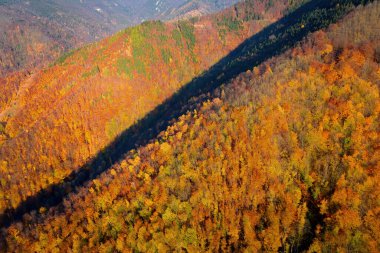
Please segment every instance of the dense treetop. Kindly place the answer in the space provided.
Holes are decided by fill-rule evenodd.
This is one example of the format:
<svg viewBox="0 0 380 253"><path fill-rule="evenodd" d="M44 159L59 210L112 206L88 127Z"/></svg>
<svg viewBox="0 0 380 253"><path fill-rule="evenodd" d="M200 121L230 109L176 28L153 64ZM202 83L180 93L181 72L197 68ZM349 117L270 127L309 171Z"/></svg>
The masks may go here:
<svg viewBox="0 0 380 253"><path fill-rule="evenodd" d="M23 220L10 226L4 233L6 250L15 251L133 252L200 251L253 252L300 251L319 252L380 252L379 230L380 202L379 172L380 164L380 54L380 42L377 19L380 14L380 3L376 2L364 7L359 7L341 21L309 36L300 44L282 55L269 60L232 80L210 94L210 98L195 109L182 115L152 142L128 153L123 160L67 198L57 207L24 215Z"/></svg>
<svg viewBox="0 0 380 253"><path fill-rule="evenodd" d="M34 196L43 189L49 191L49 186L59 183L97 154L115 138L174 93L181 87L206 70L246 39L281 17L295 4L287 1L261 1L251 0L217 14L198 19L165 23L158 21L149 21L137 26L125 29L114 35L97 43L75 50L61 57L55 64L28 77L21 75L11 75L4 79L7 85L0 87L1 92L5 95L0 101L1 112L0 117L0 214L10 208L16 208L29 197Z"/></svg>

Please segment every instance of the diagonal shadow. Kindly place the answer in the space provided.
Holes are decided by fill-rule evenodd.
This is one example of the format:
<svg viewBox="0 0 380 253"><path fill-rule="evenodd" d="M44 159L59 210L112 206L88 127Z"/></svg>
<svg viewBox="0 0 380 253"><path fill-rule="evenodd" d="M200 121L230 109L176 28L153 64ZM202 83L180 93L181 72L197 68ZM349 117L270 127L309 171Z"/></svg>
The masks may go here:
<svg viewBox="0 0 380 253"><path fill-rule="evenodd" d="M22 220L23 215L43 207L49 208L58 205L69 194L75 192L75 188L82 186L108 169L123 158L125 153L138 146L145 144L154 138L169 125L172 121L191 108L192 98L211 92L224 83L241 73L253 68L268 59L279 54L292 47L303 39L308 33L324 28L338 20L350 10L350 4L358 5L372 0L311 0L275 23L271 24L260 32L245 41L238 47L201 75L195 78L162 104L158 106L137 123L126 130L111 143L86 164L74 171L61 182L39 191L36 195L29 197L16 208L8 209L0 216L0 226L7 228L13 222ZM197 104L208 97L204 96L197 100Z"/></svg>

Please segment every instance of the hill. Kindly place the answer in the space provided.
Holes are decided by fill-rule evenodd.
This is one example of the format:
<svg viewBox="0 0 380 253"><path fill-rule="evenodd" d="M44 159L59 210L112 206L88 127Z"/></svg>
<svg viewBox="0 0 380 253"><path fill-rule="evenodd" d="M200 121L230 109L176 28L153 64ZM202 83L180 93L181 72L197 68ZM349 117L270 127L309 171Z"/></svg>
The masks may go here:
<svg viewBox="0 0 380 253"><path fill-rule="evenodd" d="M243 252L305 251L312 252L376 252L380 251L379 218L380 118L380 40L376 21L380 14L380 2L374 2L364 7L360 6L340 21L308 36L301 43L245 72L215 89L204 102L197 103L195 108L179 117L157 138L145 145L129 152L110 169L69 196L57 208L44 209L24 215L22 222L13 224L4 234L8 251L53 251L57 250L90 251L184 251L197 252L212 251ZM303 28L312 25L301 18L296 23ZM325 12L331 15L339 13L339 8ZM320 16L323 9L315 8Z"/></svg>
<svg viewBox="0 0 380 253"><path fill-rule="evenodd" d="M0 77L19 70L32 70L37 67L42 67L46 66L62 54L72 49L100 39L110 35L126 27L138 24L145 20L176 18L179 13L177 9L187 1L183 0L149 0L129 1L116 0L111 2L102 0L90 1L85 0L71 1L50 0L46 1L36 0L23 1L19 0L0 1ZM236 0L203 1L197 1L202 6L207 5L206 9L202 8L201 12L197 11L198 6L193 6L192 10L181 10L181 15L186 15L186 11L193 11L202 14L210 13L232 5ZM166 15L169 10L171 15Z"/></svg>
<svg viewBox="0 0 380 253"><path fill-rule="evenodd" d="M85 173L79 168L92 158L101 153L113 140L176 92L180 88L205 71L247 38L278 19L290 9L286 1L280 1L275 5L269 5L269 1L264 2L255 0L239 4L235 7L211 16L193 20L164 23L157 21L149 21L135 27L129 28L99 42L71 52L59 59L52 67L42 70L26 79L11 76L17 85L8 85L0 88L19 87L16 95L11 92L5 93L10 95L1 106L1 115L3 141L0 147L0 213L12 213L14 209L22 209L27 199L32 199L39 193L57 193L71 191L73 182L68 183L64 190L54 191L53 186L71 178L74 170L84 174L100 172L95 168L88 168ZM102 161L96 167L102 167ZM11 220L5 215L5 220ZM106 158L107 163L112 159Z"/></svg>

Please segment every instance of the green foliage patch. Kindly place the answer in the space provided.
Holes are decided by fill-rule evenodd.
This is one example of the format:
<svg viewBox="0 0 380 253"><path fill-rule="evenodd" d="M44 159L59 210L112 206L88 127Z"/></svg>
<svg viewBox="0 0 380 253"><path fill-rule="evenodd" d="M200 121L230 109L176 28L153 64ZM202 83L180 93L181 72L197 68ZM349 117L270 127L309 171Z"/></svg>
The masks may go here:
<svg viewBox="0 0 380 253"><path fill-rule="evenodd" d="M224 17L216 23L220 27L226 28L228 32L229 31L233 31L235 32L240 30L241 28L242 30L242 21L231 17Z"/></svg>
<svg viewBox="0 0 380 253"><path fill-rule="evenodd" d="M124 74L127 76L131 78L132 76L132 72L131 68L132 63L131 63L130 59L129 59L125 57L120 57L119 59L118 57L116 68L117 66L117 71L119 75Z"/></svg>
<svg viewBox="0 0 380 253"><path fill-rule="evenodd" d="M161 49L161 51L162 57L165 63L165 64L169 64L171 59L172 59L172 57L171 53L169 49Z"/></svg>
<svg viewBox="0 0 380 253"><path fill-rule="evenodd" d="M182 37L181 32L177 29L176 29L172 31L172 37L174 40L176 44L176 46L181 48L182 50L183 46L182 41Z"/></svg>
<svg viewBox="0 0 380 253"><path fill-rule="evenodd" d="M99 68L97 65L93 67L90 71L86 72L83 75L82 73L82 78L87 78L95 75L100 72Z"/></svg>
<svg viewBox="0 0 380 253"><path fill-rule="evenodd" d="M61 65L70 57L75 53L75 50L65 53L60 57L56 60L55 64L60 65Z"/></svg>
<svg viewBox="0 0 380 253"><path fill-rule="evenodd" d="M178 24L181 34L185 40L188 47L188 49L193 50L196 42L196 39L194 33L194 25L191 23L187 21L180 21Z"/></svg>

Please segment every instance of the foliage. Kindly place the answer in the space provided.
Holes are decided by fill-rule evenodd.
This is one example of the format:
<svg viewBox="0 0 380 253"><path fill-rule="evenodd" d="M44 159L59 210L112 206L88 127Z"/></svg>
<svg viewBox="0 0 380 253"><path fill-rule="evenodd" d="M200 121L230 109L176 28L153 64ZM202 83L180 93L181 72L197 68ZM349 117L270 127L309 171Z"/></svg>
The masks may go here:
<svg viewBox="0 0 380 253"><path fill-rule="evenodd" d="M347 24L373 24L372 15L380 12L380 2L359 9L325 31L319 31L307 37L303 43L272 59L238 76L215 91L212 98L180 116L155 140L130 152L109 170L66 198L59 206L41 214L26 214L21 223L12 224L4 234L8 251L76 251L161 252L171 251L272 252L278 251L297 252L378 252L380 248L378 219L380 207L379 197L380 139L380 93L379 88L380 66L374 57L380 41L372 39L371 34L364 34L360 42L343 45L336 40L336 34L346 34Z"/></svg>
<svg viewBox="0 0 380 253"><path fill-rule="evenodd" d="M66 60L68 58L73 55L75 51L72 51L65 53L58 58L55 63L56 64L63 64Z"/></svg>
<svg viewBox="0 0 380 253"><path fill-rule="evenodd" d="M5 118L5 140L1 139L0 152L0 161L7 164L0 172L0 177L4 182L0 187L0 213L10 212L24 205L29 197L32 199L40 193L49 194L48 188L69 178L71 174L99 153L125 130L129 128L199 74L205 71L245 40L269 23L258 20L239 21L243 28L237 33L227 34L228 41L221 41L217 35L218 31L216 21L233 16L236 9L241 11L247 8L243 3L236 7L217 14L201 18L197 21L180 21L165 23L154 21L149 21L135 27L128 28L111 37L71 52L54 65L44 70L38 71L30 77L16 81L9 77L9 85L0 88L6 95L2 97L1 106L7 114ZM263 20L271 17L274 22L286 11L287 5L275 5L263 13ZM68 187L57 195L64 194L71 191Z"/></svg>
<svg viewBox="0 0 380 253"><path fill-rule="evenodd" d="M181 33L184 38L189 49L189 50L193 50L194 46L195 46L196 40L194 34L194 28L193 24L187 21L179 21L178 26Z"/></svg>
<svg viewBox="0 0 380 253"><path fill-rule="evenodd" d="M131 71L132 65L128 58L124 57L120 57L117 61L117 71L119 75L123 73L130 77L131 77L132 73Z"/></svg>
<svg viewBox="0 0 380 253"><path fill-rule="evenodd" d="M98 66L94 66L91 70L82 74L82 78L88 78L93 76L99 73L100 71Z"/></svg>

